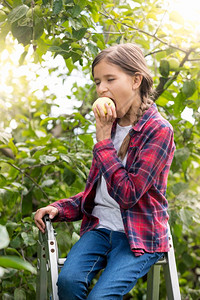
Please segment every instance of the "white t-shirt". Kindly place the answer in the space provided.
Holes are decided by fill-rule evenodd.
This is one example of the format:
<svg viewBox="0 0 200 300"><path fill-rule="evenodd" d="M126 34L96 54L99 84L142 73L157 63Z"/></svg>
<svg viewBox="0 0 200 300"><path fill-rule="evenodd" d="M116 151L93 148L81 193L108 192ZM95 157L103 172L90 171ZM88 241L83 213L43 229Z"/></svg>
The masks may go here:
<svg viewBox="0 0 200 300"><path fill-rule="evenodd" d="M121 215L120 208L117 202L108 194L106 182L103 176L101 176L98 182L95 199L94 202L95 202L95 206L93 210L92 215L99 218L99 223L97 227L95 228L106 228L110 230L124 232L124 227ZM129 131L132 127L132 125L127 126L123 127L118 124L117 123L116 132L114 138L112 139L115 149L118 151L125 137ZM122 162L125 167L127 156L128 155L126 155Z"/></svg>

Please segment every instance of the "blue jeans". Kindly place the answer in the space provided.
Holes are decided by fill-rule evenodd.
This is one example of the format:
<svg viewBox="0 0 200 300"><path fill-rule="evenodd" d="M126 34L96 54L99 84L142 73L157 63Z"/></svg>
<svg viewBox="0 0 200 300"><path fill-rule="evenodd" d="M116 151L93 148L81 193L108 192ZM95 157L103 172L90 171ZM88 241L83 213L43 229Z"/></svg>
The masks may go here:
<svg viewBox="0 0 200 300"><path fill-rule="evenodd" d="M127 294L135 285L138 279L145 275L153 264L164 254L162 253L146 253L143 255L136 257L131 250L125 233L107 230L108 229L95 229L84 234L76 244L72 247L62 268L58 278L58 294L60 300L76 300L80 299L99 300L109 299L107 300L123 299L123 295ZM88 288L93 278L102 268L104 270L96 284L88 296Z"/></svg>

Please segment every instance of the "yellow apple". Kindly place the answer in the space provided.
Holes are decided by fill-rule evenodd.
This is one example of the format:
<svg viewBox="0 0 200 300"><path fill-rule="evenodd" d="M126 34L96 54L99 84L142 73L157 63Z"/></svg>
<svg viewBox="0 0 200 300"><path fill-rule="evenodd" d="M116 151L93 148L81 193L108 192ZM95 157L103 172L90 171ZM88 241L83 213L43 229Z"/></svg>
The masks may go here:
<svg viewBox="0 0 200 300"><path fill-rule="evenodd" d="M97 99L93 104L92 109L96 108L97 110L97 112L100 116L100 114L96 106L98 105L96 104L100 105L100 106L103 110L106 116L107 112L106 107L105 108L105 103L109 104L107 105L112 107L115 108L115 104L114 103L110 98L106 97L101 97Z"/></svg>

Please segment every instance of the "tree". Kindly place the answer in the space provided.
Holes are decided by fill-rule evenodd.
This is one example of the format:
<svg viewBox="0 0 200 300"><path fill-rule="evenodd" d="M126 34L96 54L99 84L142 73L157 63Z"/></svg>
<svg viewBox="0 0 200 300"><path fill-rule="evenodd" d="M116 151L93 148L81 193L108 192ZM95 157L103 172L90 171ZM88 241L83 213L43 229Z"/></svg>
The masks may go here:
<svg viewBox="0 0 200 300"><path fill-rule="evenodd" d="M181 18L168 13L162 0L149 1L100 1L78 0L38 1L4 0L0 8L0 33L1 49L11 50L13 44L12 39L23 45L24 50L18 63L26 65L31 51L35 64L43 62L46 51L51 51L54 56L62 56L66 66L64 81L75 70L80 70L86 78L90 73L91 61L100 50L110 45L123 42L136 42L142 47L153 75L155 86L155 100L160 112L173 124L176 146L176 151L169 178L167 195L169 202L170 222L175 245L177 262L183 299L199 299L199 250L200 238L199 209L200 147L199 76L199 55L200 43L195 35L192 24L183 22ZM56 118L51 116L51 108L54 103L55 95L48 95L48 86L44 85L42 101L34 92L30 92L27 76L17 80L11 70L8 85L13 88L10 93L2 93L0 103L0 120L4 120L0 135L1 144L0 205L0 223L7 228L11 240L9 246L0 251L5 255L15 254L36 265L36 250L37 230L31 217L32 212L56 199L65 198L83 189L91 161L91 157L94 117L90 112L92 103L96 96L94 87L90 82L82 88L75 82L71 95L81 102L80 109L74 108L74 114L64 114ZM14 271L9 269L3 274L1 295L4 300L6 294L14 295L17 300L22 295L23 299L34 299L35 283L29 275L18 270L19 277L13 277ZM57 229L61 252L63 257L77 238L79 223L59 225ZM141 299L146 284L141 280L137 287L130 293L134 299ZM14 119L18 125L10 135L4 130ZM182 115L186 108L192 110L192 121L185 120ZM51 67L49 74L59 71ZM12 280L14 285L17 289L10 286Z"/></svg>

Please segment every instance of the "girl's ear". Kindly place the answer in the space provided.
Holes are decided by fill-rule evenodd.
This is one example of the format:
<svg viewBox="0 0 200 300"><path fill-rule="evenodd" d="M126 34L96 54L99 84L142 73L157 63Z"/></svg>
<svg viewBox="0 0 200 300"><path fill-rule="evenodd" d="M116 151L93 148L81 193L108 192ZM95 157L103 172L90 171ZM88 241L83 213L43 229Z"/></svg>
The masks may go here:
<svg viewBox="0 0 200 300"><path fill-rule="evenodd" d="M133 77L133 87L132 85L133 89L136 89L140 87L143 77L141 74L137 74L137 72Z"/></svg>

